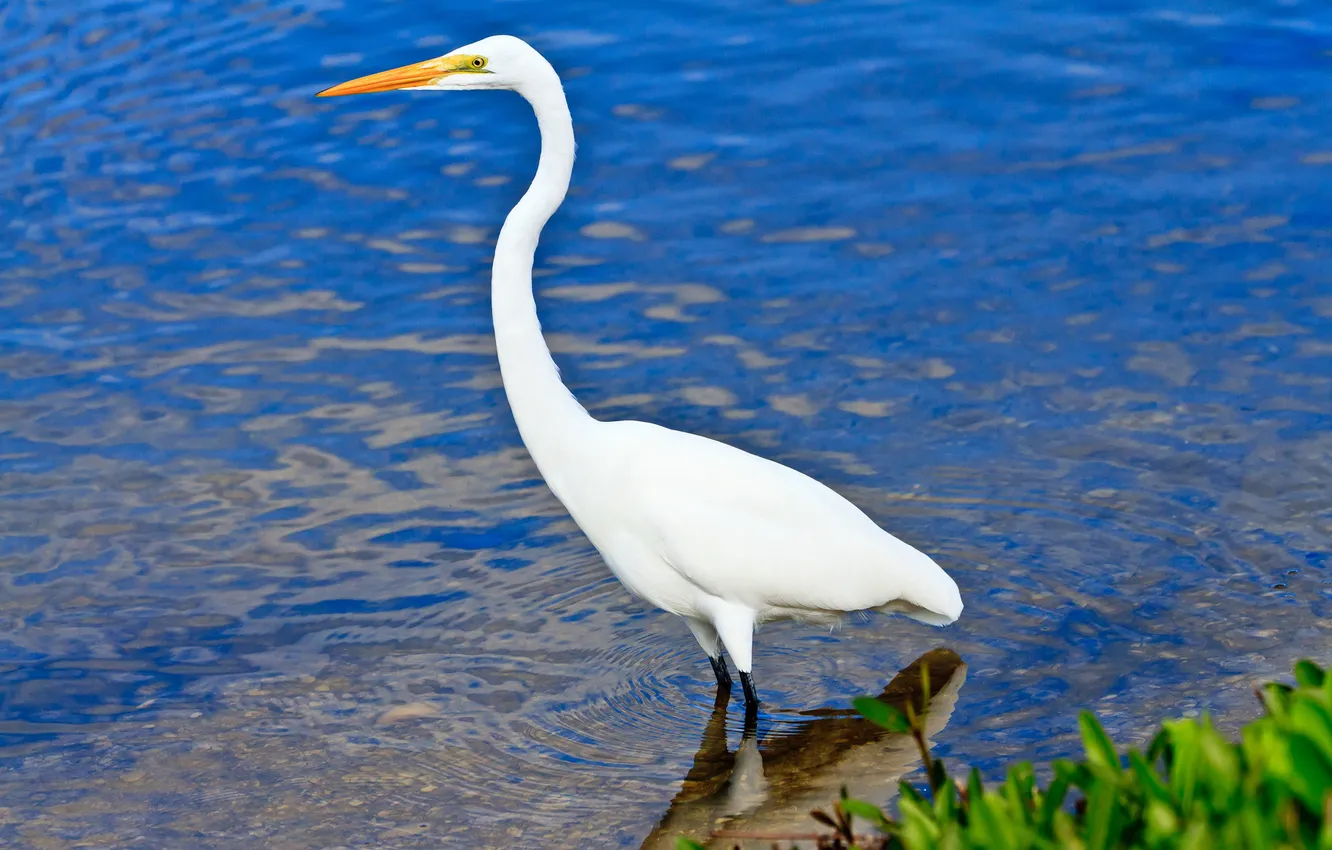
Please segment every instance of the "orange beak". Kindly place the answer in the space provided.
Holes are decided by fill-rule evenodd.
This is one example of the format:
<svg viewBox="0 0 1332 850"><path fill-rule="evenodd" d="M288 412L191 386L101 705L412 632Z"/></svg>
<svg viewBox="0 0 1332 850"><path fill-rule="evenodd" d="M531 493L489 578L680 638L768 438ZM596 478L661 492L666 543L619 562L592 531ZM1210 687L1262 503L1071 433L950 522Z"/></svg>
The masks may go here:
<svg viewBox="0 0 1332 850"><path fill-rule="evenodd" d="M433 59L361 77L332 87L318 93L317 97L327 97L382 92L427 85L433 81L448 75L452 71L437 59Z"/></svg>

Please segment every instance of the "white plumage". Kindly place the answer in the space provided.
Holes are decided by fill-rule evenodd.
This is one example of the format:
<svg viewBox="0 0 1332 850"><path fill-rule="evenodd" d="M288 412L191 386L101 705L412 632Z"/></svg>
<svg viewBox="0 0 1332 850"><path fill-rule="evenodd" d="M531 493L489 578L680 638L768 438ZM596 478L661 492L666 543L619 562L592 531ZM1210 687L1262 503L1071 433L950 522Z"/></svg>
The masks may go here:
<svg viewBox="0 0 1332 850"><path fill-rule="evenodd" d="M320 93L325 96L403 89L450 90L484 88L513 89L526 98L536 113L542 137L541 159L531 186L506 219L496 246L492 283L492 305L498 355L506 393L522 437L544 478L623 584L636 595L684 619L713 664L720 686L731 684L721 655L724 647L739 670L751 710L758 702L752 684L752 633L756 623L789 617L821 623L834 622L846 612L868 609L899 612L935 626L958 619L963 608L957 585L932 559L879 528L860 509L818 481L789 468L710 439L637 421L601 422L592 418L564 387L541 333L532 292L532 261L541 229L565 197L575 156L572 122L558 75L540 54L518 38L496 35L428 61L353 80Z"/></svg>

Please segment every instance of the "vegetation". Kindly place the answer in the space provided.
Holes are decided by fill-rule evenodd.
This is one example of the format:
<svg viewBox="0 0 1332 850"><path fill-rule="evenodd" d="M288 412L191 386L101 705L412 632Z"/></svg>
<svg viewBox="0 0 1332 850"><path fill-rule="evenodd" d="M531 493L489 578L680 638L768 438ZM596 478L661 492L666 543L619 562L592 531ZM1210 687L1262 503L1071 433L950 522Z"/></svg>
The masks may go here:
<svg viewBox="0 0 1332 850"><path fill-rule="evenodd" d="M1207 850L1234 848L1332 848L1332 676L1309 660L1295 666L1295 686L1271 683L1256 691L1266 714L1244 727L1238 745L1221 736L1209 718L1167 721L1144 752L1132 748L1122 757L1094 715L1084 711L1079 720L1085 758L1054 762L1050 783L1038 783L1031 763L1015 764L1001 785L987 787L973 768L964 784L951 776L942 761L931 756L924 730L927 697L903 711L868 696L855 701L855 708L873 724L914 737L929 781L927 794L903 781L894 816L867 802L843 796L829 811L814 811L811 816L831 831L818 844L830 850L923 850L927 848L1007 850L1026 848L1181 848ZM678 850L694 850L701 846L682 837Z"/></svg>

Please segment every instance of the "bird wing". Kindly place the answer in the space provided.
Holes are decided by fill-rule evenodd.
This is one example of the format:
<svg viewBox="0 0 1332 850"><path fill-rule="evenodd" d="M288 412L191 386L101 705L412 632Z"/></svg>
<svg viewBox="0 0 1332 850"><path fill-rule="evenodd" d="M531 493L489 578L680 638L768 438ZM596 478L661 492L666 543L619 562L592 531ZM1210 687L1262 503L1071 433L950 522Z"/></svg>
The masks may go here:
<svg viewBox="0 0 1332 850"><path fill-rule="evenodd" d="M617 438L619 452L618 491L626 495L620 516L676 570L707 593L760 610L773 607L825 611L845 611L879 607L900 598L936 611L935 602L947 609L949 591L956 598L956 586L931 559L879 528L860 509L823 484L797 471L711 439L639 422L622 422Z"/></svg>

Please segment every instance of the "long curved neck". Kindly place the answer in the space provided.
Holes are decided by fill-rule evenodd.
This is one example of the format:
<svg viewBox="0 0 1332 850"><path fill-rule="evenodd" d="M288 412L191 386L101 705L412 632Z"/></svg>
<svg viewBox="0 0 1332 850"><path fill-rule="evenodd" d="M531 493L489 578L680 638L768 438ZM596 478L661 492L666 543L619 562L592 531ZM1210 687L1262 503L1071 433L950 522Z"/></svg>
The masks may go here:
<svg viewBox="0 0 1332 850"><path fill-rule="evenodd" d="M536 174L528 190L508 215L498 237L492 271L492 310L498 357L505 391L521 436L544 478L558 497L562 495L564 472L571 467L559 459L569 457L595 422L564 385L542 334L533 294L532 275L534 256L542 228L564 200L570 180L575 150L572 120L560 82L554 70L547 65L544 73L520 91L534 109L541 134L541 154Z"/></svg>

